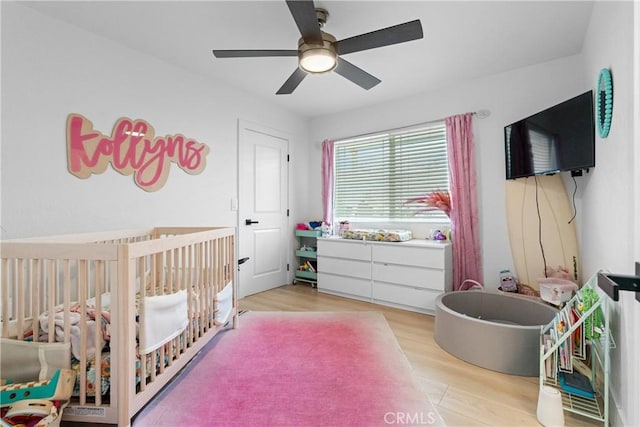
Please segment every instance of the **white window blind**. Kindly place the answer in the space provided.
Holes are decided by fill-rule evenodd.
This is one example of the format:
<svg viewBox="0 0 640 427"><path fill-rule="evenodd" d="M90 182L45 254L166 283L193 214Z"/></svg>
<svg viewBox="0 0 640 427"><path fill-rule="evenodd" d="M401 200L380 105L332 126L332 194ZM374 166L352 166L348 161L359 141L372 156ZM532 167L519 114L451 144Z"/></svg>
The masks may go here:
<svg viewBox="0 0 640 427"><path fill-rule="evenodd" d="M449 190L448 164L446 144L446 129L443 121L428 127L336 141L334 151L334 220L339 221L347 220L355 222L400 221L448 220L447 216L438 209L416 215L419 205L405 203L407 199L419 196L433 190Z"/></svg>
<svg viewBox="0 0 640 427"><path fill-rule="evenodd" d="M534 166L534 171L539 172L543 171L545 172L558 170L555 139L552 134L544 131L533 129L529 129L529 135Z"/></svg>

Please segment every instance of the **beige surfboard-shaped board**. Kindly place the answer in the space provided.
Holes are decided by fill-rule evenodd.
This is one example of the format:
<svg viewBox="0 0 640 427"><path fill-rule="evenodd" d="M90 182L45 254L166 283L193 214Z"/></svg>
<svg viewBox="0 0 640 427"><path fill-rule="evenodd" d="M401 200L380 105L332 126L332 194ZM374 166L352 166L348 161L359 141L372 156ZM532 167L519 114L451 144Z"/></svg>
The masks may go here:
<svg viewBox="0 0 640 427"><path fill-rule="evenodd" d="M573 211L562 179L559 174L548 176L543 175L506 181L506 206L509 237L512 255L518 281L539 290L537 279L545 277L544 266L556 270L560 267L566 268L571 279L581 285L579 252L576 231L574 222L569 223L573 216Z"/></svg>

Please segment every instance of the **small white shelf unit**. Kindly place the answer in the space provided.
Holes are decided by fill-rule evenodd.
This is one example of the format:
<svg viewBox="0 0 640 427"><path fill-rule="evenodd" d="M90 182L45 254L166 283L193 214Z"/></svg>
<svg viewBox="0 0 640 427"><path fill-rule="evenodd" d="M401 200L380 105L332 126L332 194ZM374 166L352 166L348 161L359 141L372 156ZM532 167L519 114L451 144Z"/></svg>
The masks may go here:
<svg viewBox="0 0 640 427"><path fill-rule="evenodd" d="M295 251L295 256L297 262L293 284L300 282L305 282L311 284L313 288L317 286L317 239L321 234L321 230L296 230L295 234L297 241L297 248Z"/></svg>
<svg viewBox="0 0 640 427"><path fill-rule="evenodd" d="M610 350L616 346L610 331L609 297L597 287L597 273L581 288L577 291L575 296L561 309L552 321L541 329L540 370L540 387L551 386L558 390L562 396L563 409L604 423L605 427L609 426L609 386L610 364ZM567 343L575 344L576 334L585 334L587 325L584 323L592 323L596 313L602 318L598 338L585 338L585 351L588 355L588 363L584 364L571 352L572 370L582 365L582 371L586 365L590 370L590 374L586 375L590 382L594 392L594 397L584 397L579 394L569 392L562 388L558 378L559 372L559 357L562 345L566 349ZM558 331L558 323L564 320L572 307L578 307L582 300L586 288L595 291L600 298L587 309L579 313L579 318L565 326L561 332L554 334L552 330ZM571 344L569 348L574 349Z"/></svg>

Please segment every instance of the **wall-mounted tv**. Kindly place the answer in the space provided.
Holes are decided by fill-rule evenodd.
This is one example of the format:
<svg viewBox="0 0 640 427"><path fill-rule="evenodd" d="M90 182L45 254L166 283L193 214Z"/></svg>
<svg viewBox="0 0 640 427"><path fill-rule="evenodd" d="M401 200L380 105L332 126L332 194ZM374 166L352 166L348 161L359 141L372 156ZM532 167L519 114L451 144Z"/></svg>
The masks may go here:
<svg viewBox="0 0 640 427"><path fill-rule="evenodd" d="M543 174L552 174L562 171L581 171L595 166L595 142L593 96L592 90L504 127L505 145L506 179L512 179Z"/></svg>

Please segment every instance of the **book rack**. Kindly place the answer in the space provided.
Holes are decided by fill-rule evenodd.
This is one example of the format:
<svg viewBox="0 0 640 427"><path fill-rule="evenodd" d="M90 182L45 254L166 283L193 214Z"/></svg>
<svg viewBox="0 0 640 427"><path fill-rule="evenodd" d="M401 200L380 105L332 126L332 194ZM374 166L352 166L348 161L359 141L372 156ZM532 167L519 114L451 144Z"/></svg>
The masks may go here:
<svg viewBox="0 0 640 427"><path fill-rule="evenodd" d="M541 329L540 364L540 387L549 386L556 388L562 395L563 409L593 419L603 422L605 427L609 426L609 396L610 350L616 346L610 332L608 296L597 287L597 273L576 293L556 315L552 321ZM560 381L561 375L574 375L587 378L590 388L579 389L570 387Z"/></svg>

